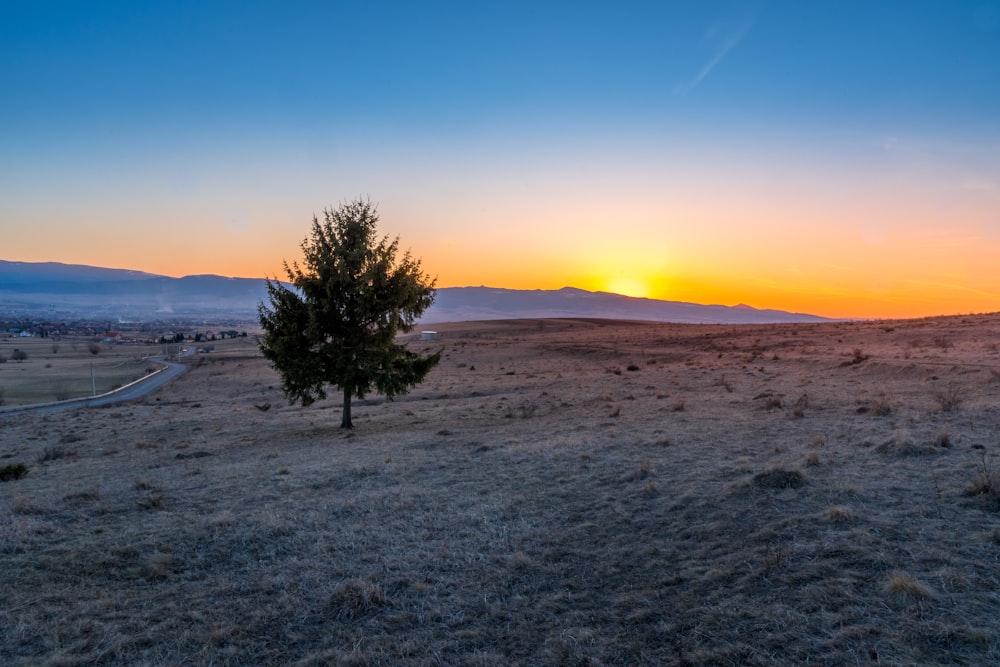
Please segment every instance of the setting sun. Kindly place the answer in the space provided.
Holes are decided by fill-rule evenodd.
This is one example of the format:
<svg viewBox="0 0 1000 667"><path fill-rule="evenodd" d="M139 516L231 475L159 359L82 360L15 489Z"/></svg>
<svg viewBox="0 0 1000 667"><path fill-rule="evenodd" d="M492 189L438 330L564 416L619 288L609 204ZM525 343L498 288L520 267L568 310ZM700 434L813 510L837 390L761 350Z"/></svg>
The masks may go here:
<svg viewBox="0 0 1000 667"><path fill-rule="evenodd" d="M608 280L606 291L626 296L645 298L650 296L650 291L648 285L644 282L635 278L625 277L621 277Z"/></svg>

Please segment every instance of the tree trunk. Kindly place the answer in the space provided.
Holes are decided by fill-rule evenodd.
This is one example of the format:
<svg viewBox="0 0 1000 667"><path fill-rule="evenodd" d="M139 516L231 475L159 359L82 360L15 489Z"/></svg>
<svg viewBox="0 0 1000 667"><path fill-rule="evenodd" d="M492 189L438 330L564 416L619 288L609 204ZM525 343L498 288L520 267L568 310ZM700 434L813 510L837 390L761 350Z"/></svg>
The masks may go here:
<svg viewBox="0 0 1000 667"><path fill-rule="evenodd" d="M344 397L341 428L348 429L354 428L351 418L351 393L349 389L344 389Z"/></svg>

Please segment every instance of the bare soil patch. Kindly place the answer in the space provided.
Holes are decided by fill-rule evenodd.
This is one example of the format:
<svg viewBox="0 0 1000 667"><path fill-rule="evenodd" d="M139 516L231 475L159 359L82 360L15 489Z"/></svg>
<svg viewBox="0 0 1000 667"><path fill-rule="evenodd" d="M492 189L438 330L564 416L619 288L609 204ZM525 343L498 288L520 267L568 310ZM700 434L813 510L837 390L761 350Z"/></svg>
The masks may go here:
<svg viewBox="0 0 1000 667"><path fill-rule="evenodd" d="M75 412L0 417L0 466L24 464L28 472L0 482L0 662L7 664L702 665L843 664L1000 664L1000 478L996 426L1000 417L1000 315L907 321L757 326L695 326L579 320L510 321L436 326L438 341L411 341L414 348L445 350L442 363L415 392L391 402L374 396L355 405L355 431L341 432L337 398L305 408L287 406L276 374L250 345L213 354L162 391L138 403Z"/></svg>

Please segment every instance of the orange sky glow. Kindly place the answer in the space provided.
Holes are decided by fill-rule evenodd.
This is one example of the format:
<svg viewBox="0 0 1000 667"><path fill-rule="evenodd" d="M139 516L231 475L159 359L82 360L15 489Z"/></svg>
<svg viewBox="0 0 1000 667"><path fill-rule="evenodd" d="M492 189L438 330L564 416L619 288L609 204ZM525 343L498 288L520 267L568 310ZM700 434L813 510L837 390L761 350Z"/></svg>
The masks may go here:
<svg viewBox="0 0 1000 667"><path fill-rule="evenodd" d="M314 214L362 196L378 204L383 232L398 236L442 287L483 285L522 289L582 288L667 300L778 309L842 318L899 318L1000 311L1000 14L983 13L968 3L928 3L902 15L888 4L768 3L652 3L624 10L610 4L573 8L466 4L470 15L403 6L381 13L353 3L330 3L308 11L231 12L227 5L192 3L184 13L156 5L68 3L57 13L21 4L0 25L0 88L7 103L0 106L0 260L90 264L176 276L206 273L244 277L283 277L282 262L295 260ZM329 41L323 25L356 25L358 30ZM374 39L381 55L368 57Z"/></svg>

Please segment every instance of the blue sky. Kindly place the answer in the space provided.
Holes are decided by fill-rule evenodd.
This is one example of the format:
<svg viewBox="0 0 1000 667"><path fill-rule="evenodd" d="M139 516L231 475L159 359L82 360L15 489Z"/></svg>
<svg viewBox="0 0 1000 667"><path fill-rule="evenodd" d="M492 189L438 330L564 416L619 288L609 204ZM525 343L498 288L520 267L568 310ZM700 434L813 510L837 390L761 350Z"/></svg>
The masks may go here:
<svg viewBox="0 0 1000 667"><path fill-rule="evenodd" d="M831 314L944 312L952 301L966 309L1000 300L1000 275L969 274L1000 239L1000 2L591 2L509 3L2 2L0 6L0 225L4 259L104 264L167 273L271 274L295 254L313 213L361 194L379 202L386 231L399 234L442 284L557 287L567 284L667 298L815 309ZM942 288L933 302L914 302L912 285L930 282ZM930 269L929 247L950 253L939 269ZM871 273L873 262L887 266L885 279Z"/></svg>

